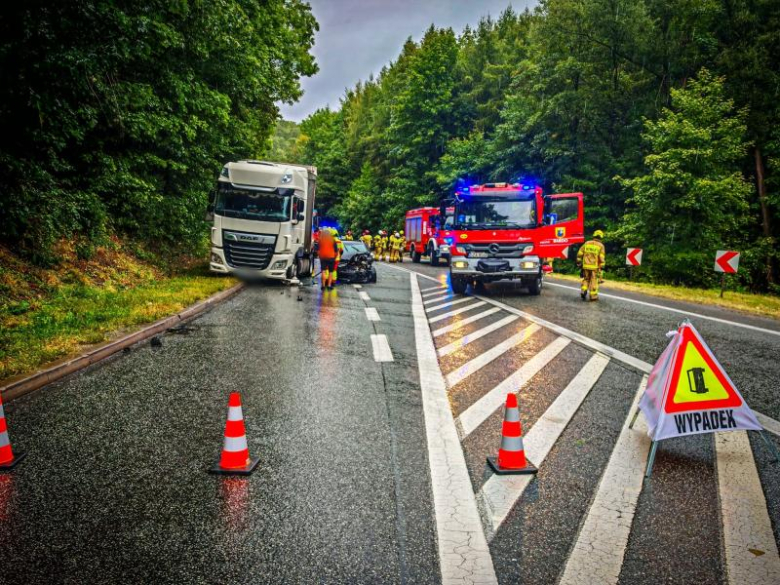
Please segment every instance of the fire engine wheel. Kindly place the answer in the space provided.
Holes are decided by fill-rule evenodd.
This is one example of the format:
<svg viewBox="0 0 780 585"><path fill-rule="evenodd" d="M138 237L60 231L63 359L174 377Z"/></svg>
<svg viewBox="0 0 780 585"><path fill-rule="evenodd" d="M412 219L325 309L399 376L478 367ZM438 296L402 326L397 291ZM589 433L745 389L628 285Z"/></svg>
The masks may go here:
<svg viewBox="0 0 780 585"><path fill-rule="evenodd" d="M421 253L417 252L416 249L412 249L411 254L411 256L413 263L420 263L421 259Z"/></svg>
<svg viewBox="0 0 780 585"><path fill-rule="evenodd" d="M440 266L440 259L438 255L435 250L431 248L429 253L431 266L437 267Z"/></svg>
<svg viewBox="0 0 780 585"><path fill-rule="evenodd" d="M537 278L528 285L528 291L530 295L536 296L540 294L543 286L541 273Z"/></svg>
<svg viewBox="0 0 780 585"><path fill-rule="evenodd" d="M468 283L466 279L459 277L455 277L451 275L450 279L451 281L451 286L453 293L458 294L465 294L467 289Z"/></svg>

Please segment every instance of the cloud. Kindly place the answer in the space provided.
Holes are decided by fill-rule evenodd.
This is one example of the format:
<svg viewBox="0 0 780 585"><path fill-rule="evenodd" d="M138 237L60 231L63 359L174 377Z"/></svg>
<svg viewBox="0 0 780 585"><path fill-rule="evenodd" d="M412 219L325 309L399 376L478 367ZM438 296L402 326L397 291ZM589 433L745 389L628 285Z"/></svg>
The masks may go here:
<svg viewBox="0 0 780 585"><path fill-rule="evenodd" d="M280 104L282 115L285 119L300 121L320 107L337 108L346 88L380 71L382 67L396 58L408 36L418 41L431 24L440 27L451 27L459 33L466 24L476 25L481 17L489 15L496 17L510 5L518 11L535 4L534 0L309 0L320 27L313 52L320 67L319 73L312 78L304 78L301 83L305 93L300 102L294 105Z"/></svg>

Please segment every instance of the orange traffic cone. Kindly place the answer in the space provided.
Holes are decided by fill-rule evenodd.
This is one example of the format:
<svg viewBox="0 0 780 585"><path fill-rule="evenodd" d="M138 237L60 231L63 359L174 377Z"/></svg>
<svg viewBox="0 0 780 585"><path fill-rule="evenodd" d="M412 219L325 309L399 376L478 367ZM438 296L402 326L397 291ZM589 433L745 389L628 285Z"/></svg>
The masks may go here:
<svg viewBox="0 0 780 585"><path fill-rule="evenodd" d="M229 402L228 415L225 430L223 448L219 462L209 470L210 473L230 475L248 475L252 473L259 462L259 458L252 460L249 455L240 397L239 393L234 392L230 394Z"/></svg>
<svg viewBox="0 0 780 585"><path fill-rule="evenodd" d="M25 454L21 453L14 454L11 446L6 423L2 401L2 397L0 393L0 470L7 470L12 468L24 458Z"/></svg>
<svg viewBox="0 0 780 585"><path fill-rule="evenodd" d="M487 461L495 473L500 475L513 474L532 474L537 473L538 469L527 461L524 450L517 397L514 393L508 393L506 402L501 445L497 458L488 457Z"/></svg>

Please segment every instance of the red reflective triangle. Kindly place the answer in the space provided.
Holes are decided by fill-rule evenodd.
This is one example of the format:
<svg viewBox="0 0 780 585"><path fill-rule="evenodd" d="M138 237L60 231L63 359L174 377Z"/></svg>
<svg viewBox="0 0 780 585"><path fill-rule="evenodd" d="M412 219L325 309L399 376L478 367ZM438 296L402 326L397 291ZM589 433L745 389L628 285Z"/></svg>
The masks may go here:
<svg viewBox="0 0 780 585"><path fill-rule="evenodd" d="M713 357L697 333L688 326L683 326L682 340L675 355L668 389L664 401L664 409L666 413L674 413L740 407L742 403L742 399L721 366ZM702 401L690 401L675 403L674 398L681 386L681 379L686 385L688 382L687 373L682 371L686 353L691 347L696 349L706 365L728 395L727 398L713 400L702 397Z"/></svg>

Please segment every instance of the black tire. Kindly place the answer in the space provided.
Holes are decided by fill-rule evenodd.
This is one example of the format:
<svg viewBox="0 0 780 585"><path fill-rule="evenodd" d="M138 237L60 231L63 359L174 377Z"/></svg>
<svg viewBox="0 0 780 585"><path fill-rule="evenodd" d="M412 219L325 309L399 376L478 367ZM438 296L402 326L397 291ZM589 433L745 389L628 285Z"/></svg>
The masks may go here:
<svg viewBox="0 0 780 585"><path fill-rule="evenodd" d="M299 279L303 277L308 277L312 275L312 263L309 257L305 256L295 260L295 274Z"/></svg>
<svg viewBox="0 0 780 585"><path fill-rule="evenodd" d="M369 280L369 283L376 283L377 281L377 274L376 270L373 270Z"/></svg>
<svg viewBox="0 0 780 585"><path fill-rule="evenodd" d="M422 255L413 248L411 251L411 256L413 263L420 263Z"/></svg>
<svg viewBox="0 0 780 585"><path fill-rule="evenodd" d="M528 290L530 295L535 296L540 295L542 289L543 283L541 274L540 273L533 282L528 285Z"/></svg>
<svg viewBox="0 0 780 585"><path fill-rule="evenodd" d="M440 266L440 259L437 252L432 248L430 248L429 254L430 258L430 262L431 266L437 267Z"/></svg>
<svg viewBox="0 0 780 585"><path fill-rule="evenodd" d="M468 286L468 282L465 278L459 277L454 277L451 272L450 276L451 286L453 293L458 294L465 294Z"/></svg>

